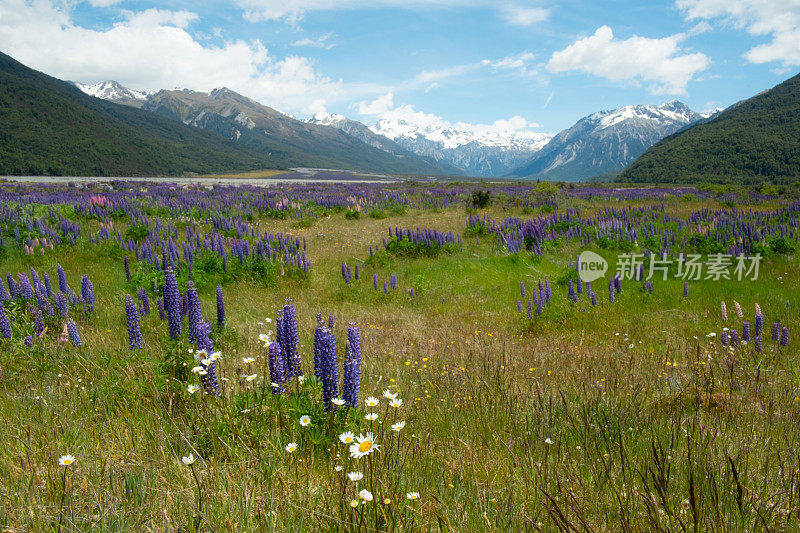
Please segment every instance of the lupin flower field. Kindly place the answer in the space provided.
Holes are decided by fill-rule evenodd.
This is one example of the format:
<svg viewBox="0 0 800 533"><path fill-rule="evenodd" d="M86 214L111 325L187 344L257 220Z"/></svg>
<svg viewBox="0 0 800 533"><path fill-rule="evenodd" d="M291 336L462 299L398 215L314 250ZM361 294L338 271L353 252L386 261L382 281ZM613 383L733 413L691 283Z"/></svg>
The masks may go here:
<svg viewBox="0 0 800 533"><path fill-rule="evenodd" d="M122 180L103 183L0 183L0 439L0 523L10 531L74 530L195 531L791 531L800 529L800 288L800 202L797 197L760 194L746 189L569 187L550 184L411 182L206 186ZM588 280L589 254L608 269Z"/></svg>

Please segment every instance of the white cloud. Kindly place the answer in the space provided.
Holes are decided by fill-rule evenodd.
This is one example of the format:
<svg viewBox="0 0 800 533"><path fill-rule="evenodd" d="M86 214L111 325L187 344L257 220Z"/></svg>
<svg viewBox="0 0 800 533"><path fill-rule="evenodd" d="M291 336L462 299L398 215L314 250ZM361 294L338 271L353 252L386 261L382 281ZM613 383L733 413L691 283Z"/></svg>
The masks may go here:
<svg viewBox="0 0 800 533"><path fill-rule="evenodd" d="M548 9L535 7L509 6L501 10L502 17L508 24L519 26L529 26L547 20L550 12Z"/></svg>
<svg viewBox="0 0 800 533"><path fill-rule="evenodd" d="M336 45L328 41L332 38L334 33L328 32L315 39L307 38L297 40L291 43L294 46L304 46L324 49L328 50L334 47Z"/></svg>
<svg viewBox="0 0 800 533"><path fill-rule="evenodd" d="M89 0L89 4L95 7L108 7L115 4L119 3L123 0Z"/></svg>
<svg viewBox="0 0 800 533"><path fill-rule="evenodd" d="M784 68L800 65L800 0L676 0L676 6L684 12L687 19L718 20L725 24L730 24L737 28L744 29L751 35L760 36L770 36L772 40L768 43L757 45L743 55L751 63L763 63L780 61Z"/></svg>
<svg viewBox="0 0 800 533"><path fill-rule="evenodd" d="M414 125L422 129L451 128L460 131L466 130L485 133L501 133L541 127L538 123L528 121L519 115L515 115L507 119L499 119L490 124L479 124L463 122L451 123L439 116L415 109L412 105L407 104L394 107L392 94L386 94L369 103L361 102L358 106L359 114L369 116L373 119L395 121Z"/></svg>
<svg viewBox="0 0 800 533"><path fill-rule="evenodd" d="M206 89L224 86L271 106L293 111L298 111L342 95L342 81L330 79L318 73L308 58L293 55L283 58L272 57L260 40L247 41L239 40L226 41L220 46L208 46L195 39L187 29L197 18L196 13L150 9L139 12L124 12L124 18L107 29L99 30L83 28L72 22L69 12L58 8L46 1L0 0L0 49L28 66L60 78L90 83L113 79L133 88L143 90L179 87Z"/></svg>
<svg viewBox="0 0 800 533"><path fill-rule="evenodd" d="M380 116L392 109L394 105L393 102L393 93L387 93L370 102L359 102L357 108L359 114L368 115Z"/></svg>
<svg viewBox="0 0 800 533"><path fill-rule="evenodd" d="M548 70L555 73L571 71L580 71L614 81L646 82L651 92L658 94L682 94L686 92L686 87L696 74L708 68L711 60L703 53L688 53L680 48L680 43L687 37L684 33L661 38L650 38L635 36L625 40L615 39L611 27L601 26L593 35L579 40L562 50L553 53L547 65Z"/></svg>

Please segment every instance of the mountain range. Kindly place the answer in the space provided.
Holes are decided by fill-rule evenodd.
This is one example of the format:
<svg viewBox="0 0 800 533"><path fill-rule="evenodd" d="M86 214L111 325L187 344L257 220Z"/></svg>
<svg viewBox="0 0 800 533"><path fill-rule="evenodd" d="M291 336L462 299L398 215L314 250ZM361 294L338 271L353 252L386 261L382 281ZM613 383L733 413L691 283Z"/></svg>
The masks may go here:
<svg viewBox="0 0 800 533"><path fill-rule="evenodd" d="M154 112L184 123L213 131L231 140L260 151L265 151L292 166L330 167L372 169L401 173L430 173L487 177L507 177L576 181L619 172L660 139L708 116L691 111L685 104L675 101L656 106L630 106L591 114L555 136L526 129L505 130L436 121L420 124L398 119L381 119L371 127L339 114L317 113L301 122L285 114L224 88L209 91L165 90L148 93L131 90L111 80L94 85L75 84L88 94Z"/></svg>
<svg viewBox="0 0 800 533"><path fill-rule="evenodd" d="M300 121L286 114L264 105L226 88L219 88L209 91L195 91L186 89L162 90L148 93L131 90L112 80L94 85L75 84L83 91L94 96L154 113L188 125L211 131L231 141L265 154L278 167L310 167L373 171L404 174L460 174L457 169L443 165L430 158L422 157L396 146L393 150L376 147L338 129Z"/></svg>
<svg viewBox="0 0 800 533"><path fill-rule="evenodd" d="M577 181L620 172L659 140L698 121L707 119L710 115L697 113L678 100L654 106L638 105L594 113L579 120L576 124L553 137L547 145L509 175L518 178L537 178L549 180Z"/></svg>

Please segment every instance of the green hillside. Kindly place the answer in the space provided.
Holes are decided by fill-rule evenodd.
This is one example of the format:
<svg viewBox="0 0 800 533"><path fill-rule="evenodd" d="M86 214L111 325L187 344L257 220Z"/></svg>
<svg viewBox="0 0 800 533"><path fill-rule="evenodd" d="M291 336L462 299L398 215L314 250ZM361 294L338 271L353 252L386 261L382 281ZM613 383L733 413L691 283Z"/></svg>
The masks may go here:
<svg viewBox="0 0 800 533"><path fill-rule="evenodd" d="M708 182L742 184L757 184L762 183L785 184L800 181L800 74L775 87L728 109L709 122L699 124L665 138L647 151L618 176L617 181L651 183L689 183Z"/></svg>
<svg viewBox="0 0 800 533"><path fill-rule="evenodd" d="M0 53L0 175L88 175L109 176L142 175L173 175L284 167L283 163L246 147L236 145L213 133L184 125L152 113L108 102L85 95L72 85L28 68L5 54Z"/></svg>

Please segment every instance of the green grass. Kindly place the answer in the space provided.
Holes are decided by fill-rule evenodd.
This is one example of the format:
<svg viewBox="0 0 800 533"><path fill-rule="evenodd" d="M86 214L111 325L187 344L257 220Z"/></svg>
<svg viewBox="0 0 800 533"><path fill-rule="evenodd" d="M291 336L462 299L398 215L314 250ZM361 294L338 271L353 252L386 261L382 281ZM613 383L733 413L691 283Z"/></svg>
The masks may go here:
<svg viewBox="0 0 800 533"><path fill-rule="evenodd" d="M224 283L228 328L215 334L225 391L221 399L186 392L187 383L197 383L185 338L171 344L156 312L141 320L145 350L128 351L123 301L137 287L126 283L120 254L104 246L78 245L28 257L10 248L0 267L15 274L34 266L54 279L58 263L76 289L84 272L94 281L97 313L76 317L85 346L77 349L58 343L57 323L29 350L22 347L22 329L0 344L0 524L12 531L56 529L60 519L65 530L360 530L571 531L797 530L800 386L796 337L784 350L767 341L763 355L744 347L731 356L705 334L742 326L732 307L737 300L752 323L755 302L765 310L765 332L774 320L800 332L797 255L772 255L764 261L758 282L692 282L689 299L682 298L683 282L655 280L653 296L629 281L611 305L603 281L594 287L604 305L572 304L557 281L580 248L562 243L541 257L507 255L489 236L464 236L463 249L438 255L377 253L381 260L369 262L368 246L379 246L390 224L372 215L349 221L339 213L321 217L309 228L290 220L260 219L260 229L306 236L312 268L307 279L279 278L268 284L246 275L223 277L216 270L200 288L204 315L213 322L215 283ZM319 409L319 387L311 378L279 399L270 395L265 350L257 339L288 296L297 306L305 374L312 375L312 343L316 312L335 314L338 346L343 351L347 322L360 324L364 357L361 398L395 389L403 400L401 408L390 408L382 396L378 422L364 421L365 408L330 418ZM392 227L428 227L465 234L464 210L411 211L391 217ZM553 284L553 304L529 321L515 309L521 280L530 288L546 276ZM337 436L343 430L376 431L381 450L367 459L351 460ZM376 501L351 509L355 485L343 475L359 469ZM675 215L717 204L710 201L676 199L666 206ZM342 262L363 264L360 279L346 286L338 270ZM66 496L60 513L64 470L56 461L66 452L75 455L77 462L66 470ZM485 212L497 220L523 212L495 207ZM603 202L573 201L585 214L604 207ZM396 273L399 290L383 294L382 283ZM180 461L192 452L199 490L191 469ZM408 422L399 434L386 427L398 419ZM720 300L728 302L729 322L720 319ZM304 413L313 417L309 429L297 422ZM610 259L617 249L591 247ZM417 503L404 500L410 490L421 493ZM294 454L283 449L290 441L299 443ZM377 273L381 291L372 289L372 274ZM260 377L249 383L240 376L253 373Z"/></svg>

